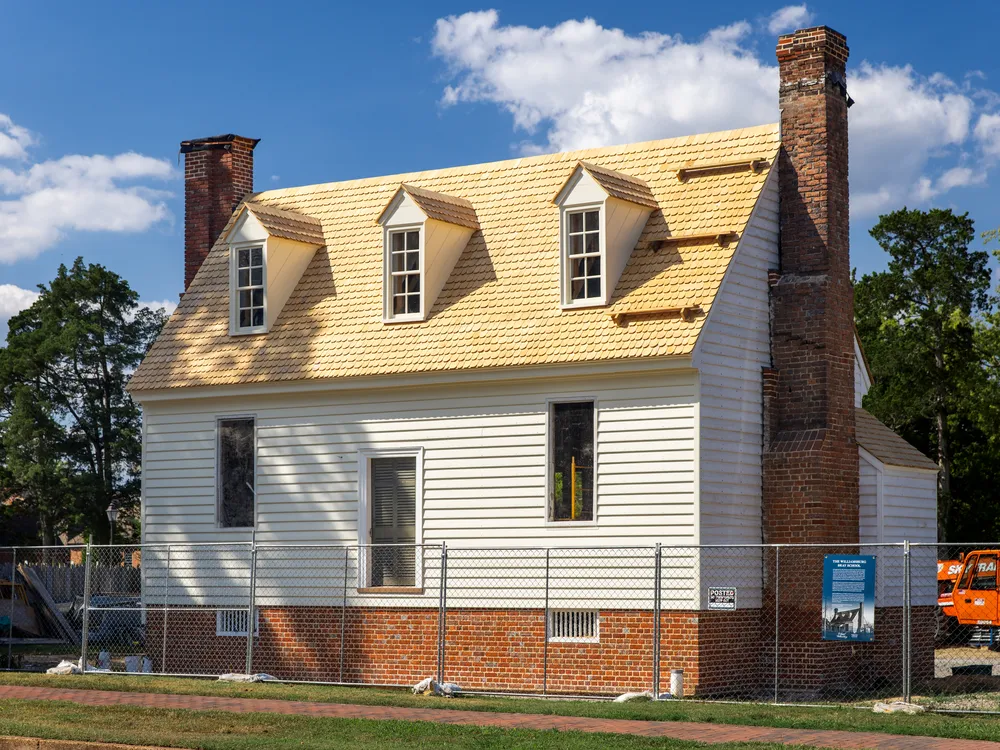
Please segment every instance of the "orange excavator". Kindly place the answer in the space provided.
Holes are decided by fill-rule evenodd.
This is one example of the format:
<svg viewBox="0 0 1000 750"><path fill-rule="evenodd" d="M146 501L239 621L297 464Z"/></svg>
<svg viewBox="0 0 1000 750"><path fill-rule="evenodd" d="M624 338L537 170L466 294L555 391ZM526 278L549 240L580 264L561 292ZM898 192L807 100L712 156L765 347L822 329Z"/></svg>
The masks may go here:
<svg viewBox="0 0 1000 750"><path fill-rule="evenodd" d="M948 619L942 625L948 640L956 645L961 641L977 645L1000 646L1000 593L998 589L997 564L1000 557L1000 550L978 550L961 556L956 560L938 561L938 605L943 616ZM942 634L942 627L938 627L939 638Z"/></svg>

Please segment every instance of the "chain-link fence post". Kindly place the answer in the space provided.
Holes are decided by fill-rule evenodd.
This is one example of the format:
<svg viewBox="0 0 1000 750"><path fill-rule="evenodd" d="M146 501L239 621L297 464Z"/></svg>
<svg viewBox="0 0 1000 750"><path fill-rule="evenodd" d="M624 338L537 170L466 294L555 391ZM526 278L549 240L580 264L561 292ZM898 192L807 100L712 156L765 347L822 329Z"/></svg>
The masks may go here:
<svg viewBox="0 0 1000 750"><path fill-rule="evenodd" d="M162 639L160 671L166 674L167 670L167 643L168 617L170 585L171 548L168 544L166 550L164 588L162 619Z"/></svg>
<svg viewBox="0 0 1000 750"><path fill-rule="evenodd" d="M653 630L653 645L652 684L653 700L659 700L660 692L660 645L661 637L660 633L661 623L661 572L662 550L661 543L657 542L655 547L654 562Z"/></svg>
<svg viewBox="0 0 1000 750"><path fill-rule="evenodd" d="M344 551L344 562L340 632L340 651L339 682L344 682L345 641L346 625L347 591L348 593L348 576L350 547L345 546Z"/></svg>
<svg viewBox="0 0 1000 750"><path fill-rule="evenodd" d="M549 627L550 614L549 610L550 582L550 548L545 548L545 578L544 619L543 663L543 694L547 694L547 677L548 657Z"/></svg>
<svg viewBox="0 0 1000 750"><path fill-rule="evenodd" d="M442 542L441 551L439 593L438 643L438 670L437 679L439 683L444 681L445 660L446 656L445 651L447 606L447 548L446 543Z"/></svg>
<svg viewBox="0 0 1000 750"><path fill-rule="evenodd" d="M9 671L12 667L13 624L14 618L15 585L17 568L17 547L12 549L12 555L10 581L10 603L7 652L7 668Z"/></svg>
<svg viewBox="0 0 1000 750"><path fill-rule="evenodd" d="M255 631L255 598L257 558L257 549L255 541L252 541L250 551L250 572L248 613L247 622L247 640L246 663L245 674L252 674L253 656L253 650Z"/></svg>
<svg viewBox="0 0 1000 750"><path fill-rule="evenodd" d="M904 701L908 703L911 698L911 561L910 541L904 539L903 546L903 583L904 587L903 596L903 683Z"/></svg>
<svg viewBox="0 0 1000 750"><path fill-rule="evenodd" d="M774 589L774 661L773 684L773 702L778 704L779 694L779 664L780 642L779 634L780 614L780 546L774 546L775 558Z"/></svg>
<svg viewBox="0 0 1000 750"><path fill-rule="evenodd" d="M84 586L82 609L81 659L80 667L85 673L88 668L89 632L90 610L91 582L93 562L93 549L90 541L88 541L85 553L85 563Z"/></svg>

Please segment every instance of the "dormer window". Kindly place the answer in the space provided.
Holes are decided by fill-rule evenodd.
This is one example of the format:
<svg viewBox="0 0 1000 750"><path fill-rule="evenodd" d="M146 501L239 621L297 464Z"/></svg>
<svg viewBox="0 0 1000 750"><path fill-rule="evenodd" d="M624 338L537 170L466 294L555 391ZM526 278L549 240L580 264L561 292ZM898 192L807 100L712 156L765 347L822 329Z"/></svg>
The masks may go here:
<svg viewBox="0 0 1000 750"><path fill-rule="evenodd" d="M237 327L243 332L249 332L255 329L263 329L265 320L264 251L262 246L252 247L234 248L236 259L236 273L237 277L235 286L237 314Z"/></svg>
<svg viewBox="0 0 1000 750"><path fill-rule="evenodd" d="M421 311L422 265L420 257L420 229L408 229L389 232L391 292L391 317L407 315L420 315Z"/></svg>
<svg viewBox="0 0 1000 750"><path fill-rule="evenodd" d="M600 218L600 209L567 212L567 238L566 245L568 266L566 275L569 283L568 296L571 302L602 300L602 264Z"/></svg>
<svg viewBox="0 0 1000 750"><path fill-rule="evenodd" d="M241 208L227 233L220 241L228 243L230 276L230 335L265 334L276 323L285 303L318 249L325 244L322 227L318 219L299 213L247 201Z"/></svg>
<svg viewBox="0 0 1000 750"><path fill-rule="evenodd" d="M384 260L383 322L387 324L417 322L425 320L471 237L479 227L474 208L467 200L402 183L376 221L383 228Z"/></svg>
<svg viewBox="0 0 1000 750"><path fill-rule="evenodd" d="M593 307L610 304L612 294L649 217L657 206L649 187L638 178L585 162L579 162L553 200L560 210L560 235L561 303L563 308Z"/></svg>

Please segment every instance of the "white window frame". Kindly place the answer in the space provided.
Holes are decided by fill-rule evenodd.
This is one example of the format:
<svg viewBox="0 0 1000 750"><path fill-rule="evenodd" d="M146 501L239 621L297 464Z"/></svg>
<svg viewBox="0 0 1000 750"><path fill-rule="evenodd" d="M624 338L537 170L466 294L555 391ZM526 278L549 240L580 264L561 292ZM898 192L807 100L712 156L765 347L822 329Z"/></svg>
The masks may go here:
<svg viewBox="0 0 1000 750"><path fill-rule="evenodd" d="M230 268L230 335L249 335L267 333L268 327L267 240L259 240L231 244L229 264ZM240 327L239 321L238 252L244 249L252 250L260 247L262 255L262 282L263 304L263 322L261 326Z"/></svg>
<svg viewBox="0 0 1000 750"><path fill-rule="evenodd" d="M595 644L600 643L600 626L601 620L600 611L595 608L551 608L548 613L548 618L546 624L546 638L549 643L590 643ZM553 636L552 620L558 613L593 613L595 622L594 627L594 635L583 637L559 636Z"/></svg>
<svg viewBox="0 0 1000 750"><path fill-rule="evenodd" d="M545 465L546 477L545 482L544 523L547 528L597 528L599 521L599 443L599 401L596 396L583 394L569 394L562 396L546 398L545 421ZM553 468L552 463L554 445L553 416L553 408L555 404L576 403L584 403L592 401L594 413L594 462L593 521L557 521L552 519Z"/></svg>
<svg viewBox="0 0 1000 750"><path fill-rule="evenodd" d="M599 307L608 305L609 294L607 285L606 202L602 201L582 204L564 205L560 207L560 263L561 305L562 309L571 309ZM598 210L599 220L598 224L600 263L601 295L595 298L576 300L572 300L572 283L569 258L569 214L584 212Z"/></svg>
<svg viewBox="0 0 1000 750"><path fill-rule="evenodd" d="M413 223L385 226L383 232L383 323L398 323L424 321L425 315L426 279L427 281L425 251L426 247L425 222ZM392 261L391 238L393 234L410 232L419 231L419 244L420 306L418 313L393 314L393 308Z"/></svg>
<svg viewBox="0 0 1000 750"><path fill-rule="evenodd" d="M371 561L368 552L371 546L371 463L372 459L383 458L414 457L416 462L415 543L417 549L414 582L414 589L423 589L423 557L422 553L423 535L422 525L423 517L423 481L424 447L408 447L373 449L363 449L358 451L358 544L359 553L357 589L371 589Z"/></svg>
<svg viewBox="0 0 1000 750"><path fill-rule="evenodd" d="M244 608L233 608L231 609L222 609L216 610L216 636L225 637L247 637L248 633L245 631L225 630L222 626L223 614L226 612L234 612L241 613L245 615L248 611ZM259 609L254 608L254 637L259 638Z"/></svg>
<svg viewBox="0 0 1000 750"><path fill-rule="evenodd" d="M215 527L221 531L242 531L255 529L258 524L259 505L257 502L259 470L258 429L258 420L256 414L217 415L215 426L215 468L214 472L215 494ZM248 527L222 526L221 521L221 505L222 499L220 489L221 456L220 449L220 423L224 421L253 419L254 431L253 443L254 449L254 484L253 488L254 504L253 512L254 524Z"/></svg>

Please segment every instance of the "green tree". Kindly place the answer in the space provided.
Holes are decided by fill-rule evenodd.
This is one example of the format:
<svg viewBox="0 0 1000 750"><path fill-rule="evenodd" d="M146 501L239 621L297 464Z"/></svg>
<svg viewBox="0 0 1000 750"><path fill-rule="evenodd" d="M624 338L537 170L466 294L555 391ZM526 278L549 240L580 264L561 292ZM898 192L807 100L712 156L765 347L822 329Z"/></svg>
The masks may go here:
<svg viewBox="0 0 1000 750"><path fill-rule="evenodd" d="M100 265L86 265L79 257L69 270L63 264L49 286L40 285L40 296L33 305L10 319L6 350L0 350L0 405L4 408L2 434L7 461L8 486L39 514L44 528L72 524L100 542L107 541L109 531L105 511L114 502L128 518L138 508L141 453L141 419L139 409L124 389L129 375L141 360L164 323L166 314L138 306L138 297L125 280Z"/></svg>
<svg viewBox="0 0 1000 750"><path fill-rule="evenodd" d="M960 476L970 479L979 465L964 454L956 466L956 451L980 440L982 424L969 416L969 393L976 390L984 374L976 341L977 322L992 311L991 278L987 252L969 248L975 236L974 225L968 214L958 215L947 209L913 210L904 209L882 216L870 233L890 257L887 271L867 274L855 283L855 313L858 330L873 370L874 384L863 404L879 418L937 460L939 467L939 539L950 540L963 523L954 506L956 468L961 469Z"/></svg>

